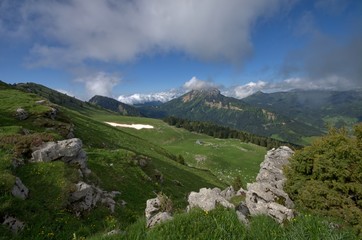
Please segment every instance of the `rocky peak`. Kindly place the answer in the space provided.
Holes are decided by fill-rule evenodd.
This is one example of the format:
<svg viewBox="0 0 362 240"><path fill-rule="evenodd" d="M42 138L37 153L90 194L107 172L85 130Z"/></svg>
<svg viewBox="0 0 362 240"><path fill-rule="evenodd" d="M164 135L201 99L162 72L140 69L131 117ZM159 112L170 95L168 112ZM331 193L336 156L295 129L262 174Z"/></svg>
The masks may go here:
<svg viewBox="0 0 362 240"><path fill-rule="evenodd" d="M193 90L183 96L183 102L188 102L198 98L207 99L215 99L221 96L221 95L220 91L216 88L204 88L206 89L194 90Z"/></svg>

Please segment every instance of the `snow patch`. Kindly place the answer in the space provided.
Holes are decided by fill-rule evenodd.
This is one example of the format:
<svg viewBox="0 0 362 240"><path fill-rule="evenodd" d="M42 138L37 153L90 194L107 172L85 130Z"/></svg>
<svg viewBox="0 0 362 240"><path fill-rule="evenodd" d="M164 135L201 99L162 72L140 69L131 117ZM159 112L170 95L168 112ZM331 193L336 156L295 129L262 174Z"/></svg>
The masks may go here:
<svg viewBox="0 0 362 240"><path fill-rule="evenodd" d="M123 124L111 122L104 122L112 126L119 127L133 128L138 130L143 129L151 129L155 128L151 125L137 124Z"/></svg>

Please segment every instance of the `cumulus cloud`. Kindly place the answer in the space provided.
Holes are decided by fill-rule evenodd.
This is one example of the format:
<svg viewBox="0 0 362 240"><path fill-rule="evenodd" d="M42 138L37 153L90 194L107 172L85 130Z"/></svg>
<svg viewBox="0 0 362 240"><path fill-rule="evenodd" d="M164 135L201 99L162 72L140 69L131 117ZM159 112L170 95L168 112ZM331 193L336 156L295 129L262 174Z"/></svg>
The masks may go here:
<svg viewBox="0 0 362 240"><path fill-rule="evenodd" d="M250 29L258 19L274 15L283 6L290 5L291 0L230 0L226 1L212 0L194 0L180 1L158 0L151 1L147 0L122 1L110 0L65 1L51 0L39 0L21 1L3 0L3 4L14 6L14 2L18 3L19 17L11 23L16 27L6 29L7 33L14 30L31 29L35 43L31 51L31 62L36 66L51 66L63 64L73 64L89 60L126 62L131 61L144 54L151 54L155 52L179 51L198 59L205 60L227 61L234 63L241 63L250 56L252 49Z"/></svg>
<svg viewBox="0 0 362 240"><path fill-rule="evenodd" d="M215 88L219 87L214 83L209 81L200 80L198 79L194 76L188 81L184 83L183 87L186 91L197 90L207 89L211 88Z"/></svg>
<svg viewBox="0 0 362 240"><path fill-rule="evenodd" d="M103 72L97 72L97 73L76 79L77 82L81 82L85 84L86 89L89 96L99 95L104 96L111 96L113 88L120 82L120 78L116 75Z"/></svg>

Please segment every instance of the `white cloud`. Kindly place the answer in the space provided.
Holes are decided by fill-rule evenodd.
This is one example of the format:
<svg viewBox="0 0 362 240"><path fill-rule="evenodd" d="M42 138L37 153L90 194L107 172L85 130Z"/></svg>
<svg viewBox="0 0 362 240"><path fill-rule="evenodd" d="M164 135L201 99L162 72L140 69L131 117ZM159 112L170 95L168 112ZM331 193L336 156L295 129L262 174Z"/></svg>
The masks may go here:
<svg viewBox="0 0 362 240"><path fill-rule="evenodd" d="M83 77L76 79L75 81L84 83L87 91L87 94L90 96L98 95L105 96L111 96L112 94L112 89L120 82L120 78L116 75L109 74L104 72L97 72L97 73Z"/></svg>
<svg viewBox="0 0 362 240"><path fill-rule="evenodd" d="M212 88L217 88L217 86L215 83L208 81L200 80L198 79L194 76L188 81L184 83L183 88L188 91L194 90L198 90Z"/></svg>
<svg viewBox="0 0 362 240"><path fill-rule="evenodd" d="M250 82L244 85L234 87L234 88L225 93L225 94L230 95L236 98L243 98L248 96L258 91L263 90L269 84L263 81L259 81L257 82Z"/></svg>
<svg viewBox="0 0 362 240"><path fill-rule="evenodd" d="M173 89L169 91L155 93L147 94L138 93L130 95L124 96L126 95L120 95L118 98L119 101L124 103L133 105L136 104L140 104L150 102L154 102L159 101L163 103L169 101L182 95L185 92L178 89Z"/></svg>
<svg viewBox="0 0 362 240"><path fill-rule="evenodd" d="M252 49L250 29L258 19L275 14L282 6L289 5L290 0L230 0L226 1L214 0L189 0L181 1L155 0L151 1L147 0L122 1L110 0L65 1L49 0L33 0L21 2L17 8L20 16L12 23L15 27L3 29L10 32L26 29L33 33L34 45L31 51L31 62L36 66L47 66L75 64L89 60L126 62L135 59L142 54L151 54L156 51L180 51L190 56L203 60L225 61L236 63L241 63L250 56ZM14 12L12 5L14 1L4 0L8 10Z"/></svg>

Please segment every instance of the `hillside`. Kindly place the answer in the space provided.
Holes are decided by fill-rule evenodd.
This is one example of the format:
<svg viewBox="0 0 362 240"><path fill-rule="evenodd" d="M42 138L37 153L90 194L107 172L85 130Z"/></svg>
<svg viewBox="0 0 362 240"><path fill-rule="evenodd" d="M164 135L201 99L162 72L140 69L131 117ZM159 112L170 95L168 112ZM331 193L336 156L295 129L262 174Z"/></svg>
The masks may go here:
<svg viewBox="0 0 362 240"><path fill-rule="evenodd" d="M157 107L143 109L143 114L151 116L175 116L181 118L200 121L207 121L259 135L275 138L297 144L306 144L303 138L319 135L322 133L313 127L268 110L259 107L255 107L241 100L224 96L216 89L209 89L205 90L194 90L180 97L163 104Z"/></svg>
<svg viewBox="0 0 362 240"><path fill-rule="evenodd" d="M0 137L1 181L0 214L2 218L9 215L16 216L26 223L24 231L17 236L21 239L34 239L34 235L44 239L53 234L57 233L56 239L70 239L74 233L78 236L88 236L97 232L106 230L114 224L123 228L136 220L143 213L145 200L154 196L155 192L164 192L174 200L176 208L185 206L184 197L188 192L203 187L226 186L208 171L191 168L176 162L177 157L170 152L160 146L89 117L100 113L113 115L85 103L83 111L73 102L67 102L73 109L52 103L48 100L27 91L22 91L17 88L1 83L0 96L1 101L0 110ZM61 140L68 137L76 137L81 139L88 158L88 166L92 173L83 180L95 185L106 191L118 191L122 194L116 198L117 205L114 212L111 216L109 211L101 205L88 213L79 217L68 211L67 204L68 200L67 195L73 191L74 184L81 179L75 166L70 166L58 161L46 163L29 163L32 151L44 142ZM18 199L9 193L17 176L29 190L29 198L25 200ZM12 233L3 226L0 227L1 236L7 239L12 237ZM16 113L20 107L27 113L27 117L21 120L16 118ZM146 166L139 166L140 161L146 162ZM128 204L124 206L120 205L124 200ZM61 102L66 99L57 99Z"/></svg>
<svg viewBox="0 0 362 240"><path fill-rule="evenodd" d="M141 116L141 114L138 109L132 106L123 103L116 100L115 99L103 96L96 95L91 98L88 102L102 107L109 110L119 113L122 115L131 116Z"/></svg>
<svg viewBox="0 0 362 240"><path fill-rule="evenodd" d="M350 127L354 124L362 121L362 90L339 91L319 90L295 90L287 92L266 93L258 92L242 100L254 106L257 106L285 116L296 121L299 121L318 128L325 131L327 125L330 125L338 127L345 126Z"/></svg>

